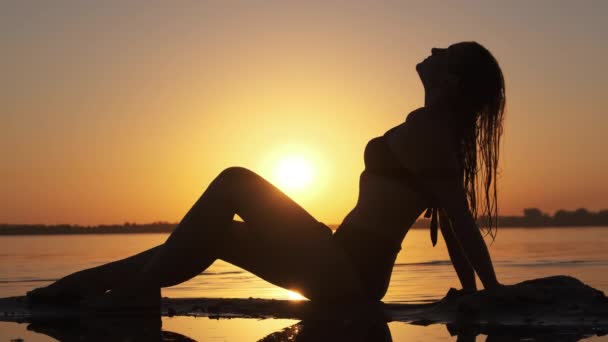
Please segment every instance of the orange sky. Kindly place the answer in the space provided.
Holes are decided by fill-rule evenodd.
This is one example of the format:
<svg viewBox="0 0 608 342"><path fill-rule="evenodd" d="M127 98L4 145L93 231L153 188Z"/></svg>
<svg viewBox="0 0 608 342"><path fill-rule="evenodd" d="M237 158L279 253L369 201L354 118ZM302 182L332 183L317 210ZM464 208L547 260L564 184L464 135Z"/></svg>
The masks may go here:
<svg viewBox="0 0 608 342"><path fill-rule="evenodd" d="M433 48L464 40L477 40L494 52L506 75L508 101L499 195L502 214L514 214L526 207L538 207L550 212L562 208L608 208L608 158L604 157L608 127L606 92L608 44L602 43L608 34L608 1L565 2L557 1L465 2L450 8L444 2L310 1L297 4L281 1L229 1L170 7L168 2L131 2L128 7L119 2L58 2L31 5L3 4L0 13L0 114L0 223L100 223L178 221L218 172L231 165L245 166L271 179L279 159L300 153L310 159L316 172L308 191L293 192L292 196L322 222L337 223L355 203L364 143L404 120L407 113L423 104L423 92L414 67Z"/></svg>

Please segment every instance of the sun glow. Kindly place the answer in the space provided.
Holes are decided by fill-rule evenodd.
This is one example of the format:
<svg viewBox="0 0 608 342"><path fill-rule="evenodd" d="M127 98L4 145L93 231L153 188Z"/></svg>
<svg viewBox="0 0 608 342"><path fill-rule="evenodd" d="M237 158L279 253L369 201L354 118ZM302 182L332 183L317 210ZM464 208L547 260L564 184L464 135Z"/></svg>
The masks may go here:
<svg viewBox="0 0 608 342"><path fill-rule="evenodd" d="M280 188L286 191L300 191L306 189L311 184L314 177L314 171L311 161L301 156L290 156L280 160L276 166L274 173L274 178Z"/></svg>
<svg viewBox="0 0 608 342"><path fill-rule="evenodd" d="M287 295L289 300L298 300L296 301L303 300L307 299L300 294L296 292L289 290L288 291Z"/></svg>

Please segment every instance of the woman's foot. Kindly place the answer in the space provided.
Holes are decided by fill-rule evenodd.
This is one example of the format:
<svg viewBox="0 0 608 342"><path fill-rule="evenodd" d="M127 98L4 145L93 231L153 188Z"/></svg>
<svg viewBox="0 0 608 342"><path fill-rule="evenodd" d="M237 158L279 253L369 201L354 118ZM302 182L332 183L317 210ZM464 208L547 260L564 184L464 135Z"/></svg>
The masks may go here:
<svg viewBox="0 0 608 342"><path fill-rule="evenodd" d="M461 297L472 294L476 292L476 290L472 289L460 289L450 288L445 297L447 299L453 299Z"/></svg>
<svg viewBox="0 0 608 342"><path fill-rule="evenodd" d="M84 309L97 312L109 312L121 314L134 314L149 313L160 314L161 300L161 292L160 288L139 287L128 287L126 288L119 288L111 290L99 296L83 300L80 304Z"/></svg>
<svg viewBox="0 0 608 342"><path fill-rule="evenodd" d="M100 278L96 272L91 269L87 269L69 275L55 282L48 286L35 289L26 293L29 302L34 303L41 303L69 305L78 303L82 300L94 296L98 296L104 294L109 288Z"/></svg>

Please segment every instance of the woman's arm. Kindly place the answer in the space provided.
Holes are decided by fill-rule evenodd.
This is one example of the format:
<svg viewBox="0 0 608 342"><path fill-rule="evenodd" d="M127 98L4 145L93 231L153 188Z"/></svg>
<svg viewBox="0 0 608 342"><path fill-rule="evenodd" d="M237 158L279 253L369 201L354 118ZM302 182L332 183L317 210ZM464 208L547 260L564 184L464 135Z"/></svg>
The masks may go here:
<svg viewBox="0 0 608 342"><path fill-rule="evenodd" d="M490 255L484 240L470 211L463 186L458 182L448 181L444 182L434 181L431 186L440 203L440 206L446 210L447 215L452 223L454 236L460 244L466 258L479 277L485 289L490 289L500 286L495 274Z"/></svg>
<svg viewBox="0 0 608 342"><path fill-rule="evenodd" d="M474 269L469 262L466 257L460 243L456 238L454 234L448 217L444 210L440 210L439 218L442 235L446 243L451 261L461 283L463 290L467 292L473 292L477 290L475 275Z"/></svg>

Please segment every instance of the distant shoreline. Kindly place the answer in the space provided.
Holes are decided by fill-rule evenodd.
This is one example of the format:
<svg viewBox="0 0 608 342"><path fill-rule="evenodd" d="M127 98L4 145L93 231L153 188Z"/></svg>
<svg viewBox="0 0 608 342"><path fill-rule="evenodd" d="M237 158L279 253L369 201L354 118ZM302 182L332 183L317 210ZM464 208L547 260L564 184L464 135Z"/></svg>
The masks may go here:
<svg viewBox="0 0 608 342"><path fill-rule="evenodd" d="M57 225L29 224L0 224L0 236L47 235L76 235L109 234L138 234L161 233L171 233L178 223L158 222L143 224L127 223L122 224L87 226L63 224ZM604 228L608 227L608 210L602 210L598 212L590 212L585 209L578 209L574 211L567 211L563 210L557 211L552 217L535 208L524 210L524 216L499 216L499 228L524 228L528 229L551 228L574 228L591 227ZM429 220L424 218L416 221L411 229L423 229L429 227ZM327 224L334 231L340 225L336 224ZM478 225L482 225L486 218L482 216L478 221Z"/></svg>
<svg viewBox="0 0 608 342"><path fill-rule="evenodd" d="M0 236L13 235L70 235L93 234L131 234L154 233L171 233L178 224L162 221L143 224L126 222L123 224L86 226L65 224L57 225L31 224L0 224ZM608 227L608 210L601 210L597 212L592 212L582 208L573 211L559 210L552 216L547 214L536 208L528 208L523 210L523 216L499 216L498 221L499 228L528 228L532 229L545 228L590 227ZM429 219L422 218L417 220L411 228L417 229L429 228ZM486 217L480 217L477 223L481 226L485 226ZM327 224L334 231L340 225L336 224Z"/></svg>
<svg viewBox="0 0 608 342"><path fill-rule="evenodd" d="M45 228L38 230L32 230L26 229L22 232L20 227L18 232L12 229L5 229L4 225L0 225L0 237L5 236L39 236L62 235L114 235L118 234L122 235L137 234L168 234L172 232L174 228L168 229L129 229L125 228L108 230L106 229L79 227L81 228L72 228L67 231L63 229L57 229L53 226L45 226ZM500 229L528 229L532 230L541 229L554 229L583 228L608 228L606 225L602 226L586 225L588 226L578 225L572 226L536 226L532 227L520 226L499 226ZM412 229L421 230L430 228L427 226L415 225L410 228ZM336 229L338 225L329 225L332 230Z"/></svg>
<svg viewBox="0 0 608 342"><path fill-rule="evenodd" d="M39 231L16 232L14 231L4 231L0 226L0 237L5 236L41 236L64 235L109 235L150 234L170 234L174 229L159 229L147 230L143 229L133 230L128 229L107 231L94 228L82 228L81 230L59 231L55 231L51 225L44 229ZM597 228L599 229L608 228L608 226L584 226L581 225L577 226L537 226L533 227L515 226L499 226L500 229L528 229L532 230L543 229L557 229L580 228ZM411 229L420 230L428 229L428 226L412 226ZM338 225L329 225L330 229L335 230Z"/></svg>
<svg viewBox="0 0 608 342"><path fill-rule="evenodd" d="M56 225L30 224L0 224L0 236L37 235L72 235L105 234L132 234L155 233L171 233L177 225L176 223L161 223L139 224L105 225L90 226L70 225L66 224Z"/></svg>

